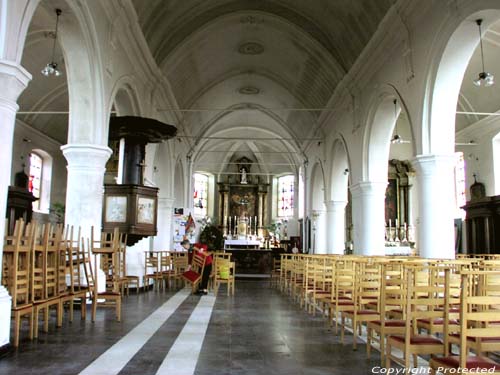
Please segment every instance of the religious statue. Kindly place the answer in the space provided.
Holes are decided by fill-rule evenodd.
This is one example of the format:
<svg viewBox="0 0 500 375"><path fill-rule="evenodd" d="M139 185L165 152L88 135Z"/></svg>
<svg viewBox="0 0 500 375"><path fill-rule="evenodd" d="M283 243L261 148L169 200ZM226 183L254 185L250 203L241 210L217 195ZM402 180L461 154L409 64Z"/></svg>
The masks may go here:
<svg viewBox="0 0 500 375"><path fill-rule="evenodd" d="M245 167L242 167L240 171L241 173L241 179L240 183L243 184L248 184L247 177L247 172Z"/></svg>

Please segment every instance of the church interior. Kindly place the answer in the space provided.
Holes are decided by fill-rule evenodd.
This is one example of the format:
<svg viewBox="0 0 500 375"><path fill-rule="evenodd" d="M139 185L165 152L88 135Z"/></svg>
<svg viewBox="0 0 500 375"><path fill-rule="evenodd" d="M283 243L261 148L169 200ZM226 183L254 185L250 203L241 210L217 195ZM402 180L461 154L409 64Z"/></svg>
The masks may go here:
<svg viewBox="0 0 500 375"><path fill-rule="evenodd" d="M496 0L26 0L0 0L0 190L0 238L0 373L5 374L352 374L500 372L500 87L495 80L500 74L500 2Z"/></svg>

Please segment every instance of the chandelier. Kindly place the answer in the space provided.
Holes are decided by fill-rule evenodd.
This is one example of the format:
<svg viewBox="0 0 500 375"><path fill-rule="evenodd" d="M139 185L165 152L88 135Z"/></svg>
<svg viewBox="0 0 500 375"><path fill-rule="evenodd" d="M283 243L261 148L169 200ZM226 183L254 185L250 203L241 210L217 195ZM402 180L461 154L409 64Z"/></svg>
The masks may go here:
<svg viewBox="0 0 500 375"><path fill-rule="evenodd" d="M476 22L478 26L479 32L480 47L482 67L482 72L479 73L477 78L473 81L474 85L475 85L479 87L483 85L486 87L491 86L494 84L494 77L492 74L485 71L484 60L483 46L482 41L482 36L481 29L482 19L477 19Z"/></svg>
<svg viewBox="0 0 500 375"><path fill-rule="evenodd" d="M60 16L62 12L61 9L56 9L56 22L55 29L53 46L52 51L52 55L51 62L50 62L42 69L41 73L45 76L47 77L51 75L59 76L63 73L58 69L58 64L56 63L54 58L55 56L55 50L57 41L58 31L59 16Z"/></svg>

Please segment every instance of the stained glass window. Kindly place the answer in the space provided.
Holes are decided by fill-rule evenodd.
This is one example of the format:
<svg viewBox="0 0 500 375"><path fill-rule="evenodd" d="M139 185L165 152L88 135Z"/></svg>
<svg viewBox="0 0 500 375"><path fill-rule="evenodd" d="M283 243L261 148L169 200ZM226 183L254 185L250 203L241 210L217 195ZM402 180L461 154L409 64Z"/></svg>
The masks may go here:
<svg viewBox="0 0 500 375"><path fill-rule="evenodd" d="M195 173L194 176L194 191L193 195L194 209L194 214L198 216L207 216L208 194L208 183L209 177L203 174Z"/></svg>
<svg viewBox="0 0 500 375"><path fill-rule="evenodd" d="M39 210L40 208L41 187L42 173L43 159L39 155L35 153L31 153L30 156L29 181L29 187L28 185L29 191L39 200L33 201L33 210Z"/></svg>
<svg viewBox="0 0 500 375"><path fill-rule="evenodd" d="M294 206L294 185L295 179L293 175L278 177L278 217L288 217L293 216Z"/></svg>

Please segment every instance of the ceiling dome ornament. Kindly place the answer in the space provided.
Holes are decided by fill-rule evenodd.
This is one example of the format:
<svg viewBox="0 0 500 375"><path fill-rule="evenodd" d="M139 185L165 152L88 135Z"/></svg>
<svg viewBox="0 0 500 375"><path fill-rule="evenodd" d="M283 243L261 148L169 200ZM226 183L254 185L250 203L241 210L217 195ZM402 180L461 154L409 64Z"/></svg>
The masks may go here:
<svg viewBox="0 0 500 375"><path fill-rule="evenodd" d="M240 88L239 88L238 92L241 94L246 95L256 95L260 93L260 89L254 86L244 86Z"/></svg>
<svg viewBox="0 0 500 375"><path fill-rule="evenodd" d="M245 55L258 55L263 53L264 51L264 46L261 44L257 42L246 42L239 45L238 50L239 53Z"/></svg>

